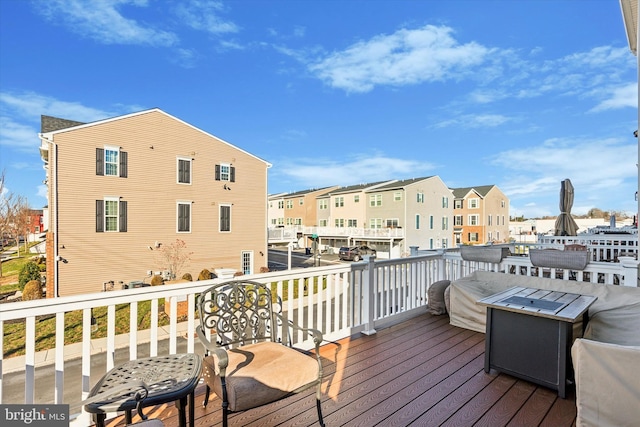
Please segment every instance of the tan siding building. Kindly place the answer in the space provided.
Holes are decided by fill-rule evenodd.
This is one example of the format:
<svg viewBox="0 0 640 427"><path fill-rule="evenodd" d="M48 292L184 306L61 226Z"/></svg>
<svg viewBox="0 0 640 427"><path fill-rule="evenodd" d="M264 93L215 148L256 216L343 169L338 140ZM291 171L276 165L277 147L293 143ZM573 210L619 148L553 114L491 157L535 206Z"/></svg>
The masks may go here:
<svg viewBox="0 0 640 427"><path fill-rule="evenodd" d="M149 271L162 271L168 268L159 255L178 240L184 241L190 260L176 276L189 273L196 278L201 269L231 268L249 274L267 265L267 240L265 226L267 220L267 162L174 117L158 109L154 109L87 124L63 123L48 129L43 122L42 151L48 176L50 221L49 226L47 296L58 296L101 291L105 282L124 283L143 280Z"/></svg>

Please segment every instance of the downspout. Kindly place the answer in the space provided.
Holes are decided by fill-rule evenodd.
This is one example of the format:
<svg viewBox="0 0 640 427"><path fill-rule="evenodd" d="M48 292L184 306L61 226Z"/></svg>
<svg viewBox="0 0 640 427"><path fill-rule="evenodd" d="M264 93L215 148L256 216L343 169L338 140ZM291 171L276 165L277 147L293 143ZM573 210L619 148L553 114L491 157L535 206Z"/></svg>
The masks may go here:
<svg viewBox="0 0 640 427"><path fill-rule="evenodd" d="M57 260L59 255L58 250L58 208L57 185L57 147L54 141L41 132L38 137L49 146L48 153L48 190L49 218L49 223L50 229L47 231L53 233L53 259L50 261L53 266L53 297L59 297L58 264Z"/></svg>

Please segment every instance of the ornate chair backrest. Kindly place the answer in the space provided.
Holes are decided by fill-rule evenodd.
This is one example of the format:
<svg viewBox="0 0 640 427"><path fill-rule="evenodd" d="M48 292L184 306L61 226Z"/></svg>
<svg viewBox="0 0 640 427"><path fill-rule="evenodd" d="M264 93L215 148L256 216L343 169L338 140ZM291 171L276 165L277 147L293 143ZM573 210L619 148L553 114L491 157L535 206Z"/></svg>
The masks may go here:
<svg viewBox="0 0 640 427"><path fill-rule="evenodd" d="M262 283L245 280L236 280L215 285L200 294L198 304L200 320L203 330L210 330L218 345L231 348L262 341L277 341L277 323L273 311L275 306L277 311L280 304L272 302L272 295L270 289Z"/></svg>

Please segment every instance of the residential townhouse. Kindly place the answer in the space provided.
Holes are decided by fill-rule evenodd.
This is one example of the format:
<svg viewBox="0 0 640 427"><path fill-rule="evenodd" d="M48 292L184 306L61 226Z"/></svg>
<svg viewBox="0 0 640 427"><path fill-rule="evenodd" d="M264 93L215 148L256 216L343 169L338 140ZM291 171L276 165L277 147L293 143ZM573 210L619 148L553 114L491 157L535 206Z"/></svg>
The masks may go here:
<svg viewBox="0 0 640 427"><path fill-rule="evenodd" d="M451 246L453 238L452 227L453 212L452 208L453 198L451 191L438 176L411 179L383 181L336 188L316 197L317 219L317 226L302 222L300 229L305 237L316 235L321 248L338 248L342 246L367 245L376 249L379 257L383 258L401 256L409 253L412 246L428 249L445 248ZM296 241L303 246L309 243L303 238ZM280 196L270 198L270 203L274 203ZM271 243L284 243L274 238ZM272 218L271 227L275 223Z"/></svg>
<svg viewBox="0 0 640 427"><path fill-rule="evenodd" d="M509 238L509 200L503 192L494 184L474 187L458 188L451 189L454 196L454 244L481 244L507 242Z"/></svg>
<svg viewBox="0 0 640 427"><path fill-rule="evenodd" d="M331 186L318 189L311 189L288 194L283 197L284 205L284 220L285 226L318 226L318 209L316 209L316 199L321 196L339 187L337 186Z"/></svg>
<svg viewBox="0 0 640 427"><path fill-rule="evenodd" d="M269 163L157 108L90 123L84 123L42 116L41 153L47 173L49 220L47 238L47 297L102 291L107 284L143 280L151 272L162 271L168 268L162 252L182 241L186 246L182 253L188 258L182 269L174 274L191 273L195 278L202 269L233 269L239 272L252 273L267 265L267 172Z"/></svg>
<svg viewBox="0 0 640 427"><path fill-rule="evenodd" d="M402 238L390 237L377 244L376 248L378 252L388 253L390 257L396 257L408 254L412 246L418 247L422 249L432 249L445 248L451 246L453 234L452 222L453 212L452 206L453 198L450 190L438 175L419 178L394 181L367 191L367 228L372 229L403 229Z"/></svg>

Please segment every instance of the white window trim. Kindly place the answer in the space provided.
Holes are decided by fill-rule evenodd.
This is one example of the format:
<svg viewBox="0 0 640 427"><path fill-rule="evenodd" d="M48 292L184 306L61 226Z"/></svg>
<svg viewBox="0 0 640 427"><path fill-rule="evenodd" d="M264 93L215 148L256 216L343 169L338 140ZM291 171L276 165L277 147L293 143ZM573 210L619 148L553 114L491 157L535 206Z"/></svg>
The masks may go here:
<svg viewBox="0 0 640 427"><path fill-rule="evenodd" d="M477 214L469 214L468 217L468 225L471 226L479 226L480 224L479 219L479 215ZM472 219L473 218L476 220L472 221Z"/></svg>
<svg viewBox="0 0 640 427"><path fill-rule="evenodd" d="M230 163L221 163L219 164L220 172L220 181L224 181L229 182L231 181L231 167L232 167ZM227 168L227 173L223 172L223 168Z"/></svg>
<svg viewBox="0 0 640 427"><path fill-rule="evenodd" d="M468 200L468 208L471 209L478 209L480 204L479 201L481 199L477 198L471 198L469 199ZM472 205L475 204L475 206Z"/></svg>
<svg viewBox="0 0 640 427"><path fill-rule="evenodd" d="M176 232L182 234L190 234L192 231L192 226L193 208L192 210L193 203L192 201L180 200L176 202ZM179 228L179 206L182 205L188 205L190 206L189 213L189 230L187 231L180 231Z"/></svg>
<svg viewBox="0 0 640 427"><path fill-rule="evenodd" d="M103 147L104 153L103 164L104 172L104 176L110 176L119 177L120 175L120 147L118 146L112 146L106 145ZM115 163L116 169L116 173L114 174L108 174L107 171L107 151L115 151L119 154L117 156L117 160Z"/></svg>
<svg viewBox="0 0 640 427"><path fill-rule="evenodd" d="M120 231L120 221L119 217L120 215L120 197L104 197L103 201L104 205L103 212L103 229L105 233L116 233ZM107 230L107 202L116 202L116 216L115 214L116 222L116 230Z"/></svg>
<svg viewBox="0 0 640 427"><path fill-rule="evenodd" d="M182 185L191 185L193 181L193 159L189 157L185 157L179 156L176 159L176 183ZM181 182L180 179L180 169L179 167L180 161L187 161L189 164L189 182Z"/></svg>
<svg viewBox="0 0 640 427"><path fill-rule="evenodd" d="M220 205L219 203L218 214L219 219L218 222L218 232L223 233L231 233L232 231L232 204L226 203L221 203ZM221 216L221 211L222 207L229 207L229 216L230 214L229 223L229 230L221 230L221 226L220 221L222 217ZM287 218L288 220L291 218Z"/></svg>

